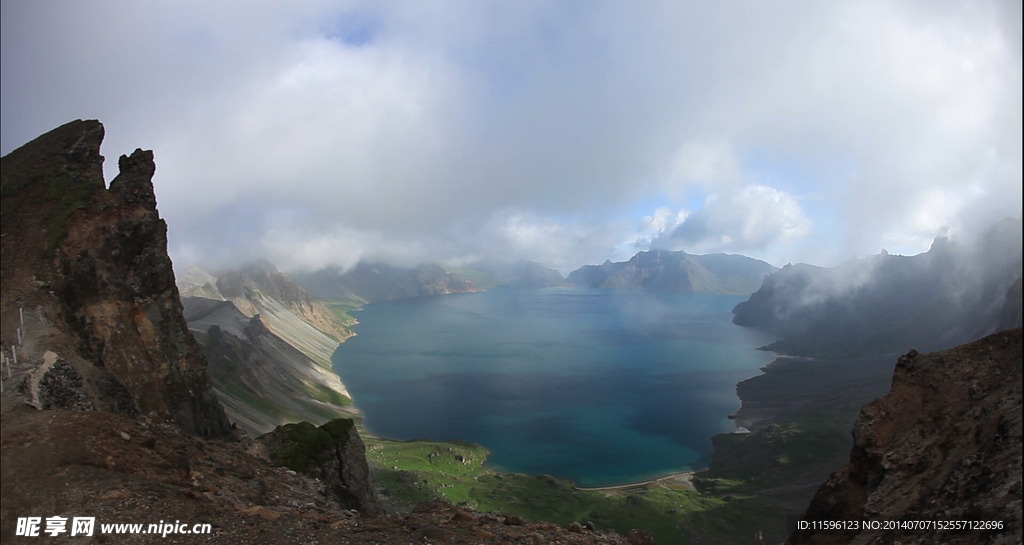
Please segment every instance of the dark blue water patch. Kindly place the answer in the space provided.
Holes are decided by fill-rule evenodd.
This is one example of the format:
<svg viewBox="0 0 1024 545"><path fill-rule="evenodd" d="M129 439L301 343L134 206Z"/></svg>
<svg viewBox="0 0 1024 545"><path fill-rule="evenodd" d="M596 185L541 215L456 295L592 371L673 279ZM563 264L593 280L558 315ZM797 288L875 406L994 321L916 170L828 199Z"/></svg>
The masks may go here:
<svg viewBox="0 0 1024 545"><path fill-rule="evenodd" d="M722 416L735 412L740 407L735 392L736 383L749 377L749 371L704 371L667 375L638 384L635 389L635 412L629 423L630 427L649 434L668 437L681 446L709 454L711 436L728 430L728 426L723 426Z"/></svg>
<svg viewBox="0 0 1024 545"><path fill-rule="evenodd" d="M392 438L466 439L486 446L492 453L489 463L499 470L554 474L589 486L622 483L696 467L706 462L711 450L710 437L731 427L726 417L738 408L735 383L756 374L772 355L754 350L772 339L732 324L730 310L741 297L574 289L512 290L413 299L370 305L358 313L357 336L344 343L335 355L335 366L366 416L366 426L375 433Z"/></svg>

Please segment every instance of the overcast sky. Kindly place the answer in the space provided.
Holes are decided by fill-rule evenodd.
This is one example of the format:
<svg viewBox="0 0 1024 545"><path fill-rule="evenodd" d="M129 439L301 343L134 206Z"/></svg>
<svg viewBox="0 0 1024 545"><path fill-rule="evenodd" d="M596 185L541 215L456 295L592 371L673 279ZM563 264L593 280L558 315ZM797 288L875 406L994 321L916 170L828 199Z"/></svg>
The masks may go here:
<svg viewBox="0 0 1024 545"><path fill-rule="evenodd" d="M780 266L790 261L827 265L887 249L891 253L919 254L939 234L970 236L1000 217L1022 215L1021 5L1019 1L842 2L838 1L484 2L185 1L181 2L2 0L2 154L73 118L96 118L106 125L105 155L108 181L116 172L117 157L138 147L155 150L157 203L168 224L175 267L266 257L285 270L352 264L361 257L407 264L433 259L453 266L479 259L526 258L568 271L579 265L626 258L648 248L747 254Z"/></svg>

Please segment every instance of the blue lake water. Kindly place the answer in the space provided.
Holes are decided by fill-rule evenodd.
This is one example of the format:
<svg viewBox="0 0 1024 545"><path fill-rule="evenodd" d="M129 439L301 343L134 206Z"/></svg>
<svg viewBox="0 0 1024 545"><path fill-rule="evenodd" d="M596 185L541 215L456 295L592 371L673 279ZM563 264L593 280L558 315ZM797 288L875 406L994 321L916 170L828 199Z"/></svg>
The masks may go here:
<svg viewBox="0 0 1024 545"><path fill-rule="evenodd" d="M758 373L774 354L754 349L775 339L731 323L731 308L746 297L576 288L498 289L480 293L417 298L368 305L358 313L357 336L343 343L334 356L335 367L365 415L365 425L374 434L397 439L470 440L491 450L489 465L497 470L564 477L586 486L620 484L705 466L712 451L711 436L734 429L727 416L739 408L735 384Z"/></svg>

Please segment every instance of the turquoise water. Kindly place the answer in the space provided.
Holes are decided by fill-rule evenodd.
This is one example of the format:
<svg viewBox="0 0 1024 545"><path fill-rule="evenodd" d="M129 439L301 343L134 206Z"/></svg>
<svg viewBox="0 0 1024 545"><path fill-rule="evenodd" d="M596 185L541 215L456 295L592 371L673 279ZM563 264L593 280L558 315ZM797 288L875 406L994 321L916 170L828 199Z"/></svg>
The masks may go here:
<svg viewBox="0 0 1024 545"><path fill-rule="evenodd" d="M396 439L470 440L491 450L490 466L501 471L557 475L587 486L619 484L705 466L712 451L710 436L733 429L727 416L739 408L735 384L758 373L773 355L754 349L775 339L731 323L731 308L746 297L569 288L499 289L481 293L437 296L373 304L358 312L357 336L345 342L334 355L335 367L365 415L367 428L375 434Z"/></svg>

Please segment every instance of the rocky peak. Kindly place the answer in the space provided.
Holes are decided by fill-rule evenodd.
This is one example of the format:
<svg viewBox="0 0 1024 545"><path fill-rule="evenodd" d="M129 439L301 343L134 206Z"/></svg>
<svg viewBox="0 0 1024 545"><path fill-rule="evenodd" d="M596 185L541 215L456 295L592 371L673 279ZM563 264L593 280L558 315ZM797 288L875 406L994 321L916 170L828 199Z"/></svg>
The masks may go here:
<svg viewBox="0 0 1024 545"><path fill-rule="evenodd" d="M119 173L110 184L110 191L121 198L122 202L136 204L155 211L156 203L154 188L151 181L155 171L155 164L152 151L138 149L130 156L120 156L119 161Z"/></svg>
<svg viewBox="0 0 1024 545"><path fill-rule="evenodd" d="M23 360L42 364L44 350L52 350L84 377L98 377L118 387L93 389L85 393L99 407L124 406L104 399L104 390L127 392L139 412L177 423L185 431L213 437L228 433L230 426L211 389L204 358L186 326L167 249L166 225L157 212L152 179L155 169L152 152L140 150L119 159L120 172L107 189L103 181L100 145L104 132L98 121L74 121L47 133L3 158L3 311L5 315L30 305L30 320L23 333L35 341L24 347ZM12 332L5 322L4 344Z"/></svg>

